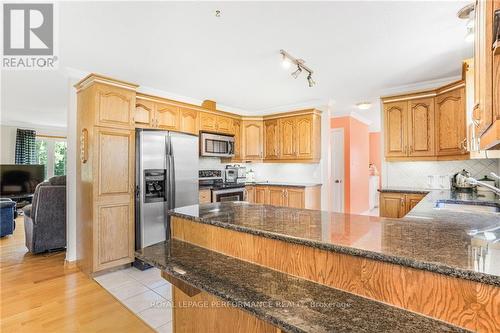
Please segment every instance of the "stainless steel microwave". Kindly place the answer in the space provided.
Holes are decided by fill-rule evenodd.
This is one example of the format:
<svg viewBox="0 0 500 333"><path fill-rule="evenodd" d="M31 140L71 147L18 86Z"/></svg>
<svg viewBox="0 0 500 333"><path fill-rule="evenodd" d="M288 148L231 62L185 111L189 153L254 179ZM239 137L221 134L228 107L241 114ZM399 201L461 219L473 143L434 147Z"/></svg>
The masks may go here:
<svg viewBox="0 0 500 333"><path fill-rule="evenodd" d="M230 157L234 156L234 136L228 135L217 134L205 132L200 132L200 156L226 157Z"/></svg>

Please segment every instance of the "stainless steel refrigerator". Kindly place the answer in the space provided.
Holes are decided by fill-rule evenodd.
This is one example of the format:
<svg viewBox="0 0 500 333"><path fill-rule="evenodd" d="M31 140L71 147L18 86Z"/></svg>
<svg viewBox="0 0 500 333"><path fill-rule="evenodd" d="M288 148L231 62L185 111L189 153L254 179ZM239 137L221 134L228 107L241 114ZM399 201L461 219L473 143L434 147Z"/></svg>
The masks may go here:
<svg viewBox="0 0 500 333"><path fill-rule="evenodd" d="M136 129L136 199L135 214L136 250L165 240L169 237L170 228L167 213L169 209L190 205L198 204L198 171L199 145L197 136L167 131Z"/></svg>

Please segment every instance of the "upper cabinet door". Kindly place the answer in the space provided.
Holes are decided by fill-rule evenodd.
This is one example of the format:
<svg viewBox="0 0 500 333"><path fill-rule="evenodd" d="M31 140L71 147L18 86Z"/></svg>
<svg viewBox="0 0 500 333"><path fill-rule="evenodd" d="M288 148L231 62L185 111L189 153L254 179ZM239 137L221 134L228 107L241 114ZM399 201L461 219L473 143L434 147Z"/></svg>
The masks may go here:
<svg viewBox="0 0 500 333"><path fill-rule="evenodd" d="M438 156L447 155L457 155L466 153L466 129L464 88L463 87L438 95L436 98L435 110L436 124L436 152Z"/></svg>
<svg viewBox="0 0 500 333"><path fill-rule="evenodd" d="M197 111L185 108L181 108L180 113L180 126L179 130L182 132L198 135L198 113Z"/></svg>
<svg viewBox="0 0 500 333"><path fill-rule="evenodd" d="M296 149L295 154L297 159L311 159L314 157L313 154L314 136L313 131L313 119L311 115L307 115L303 116L296 116Z"/></svg>
<svg viewBox="0 0 500 333"><path fill-rule="evenodd" d="M243 121L243 130L244 154L244 158L249 160L256 159L262 159L263 155L262 152L263 138L263 125L262 121Z"/></svg>
<svg viewBox="0 0 500 333"><path fill-rule="evenodd" d="M216 116L216 128L217 132L229 134L233 134L232 122L232 118L227 117L223 116Z"/></svg>
<svg viewBox="0 0 500 333"><path fill-rule="evenodd" d="M435 143L434 106L434 98L424 98L422 99L411 100L409 103L408 116L408 156L433 156L435 153Z"/></svg>
<svg viewBox="0 0 500 333"><path fill-rule="evenodd" d="M238 159L242 157L241 150L241 121L239 120L233 119L233 123L234 141L234 159Z"/></svg>
<svg viewBox="0 0 500 333"><path fill-rule="evenodd" d="M136 105L134 117L134 121L136 126L143 127L153 127L154 107L154 103L150 101L140 99L136 99Z"/></svg>
<svg viewBox="0 0 500 333"><path fill-rule="evenodd" d="M216 130L216 115L210 113L200 112L199 115L199 127L200 131L204 131L215 132Z"/></svg>
<svg viewBox="0 0 500 333"><path fill-rule="evenodd" d="M279 127L277 118L272 120L266 120L264 123L264 155L265 159L279 159Z"/></svg>
<svg viewBox="0 0 500 333"><path fill-rule="evenodd" d="M407 120L407 104L406 100L401 102L393 102L384 104L384 114L385 148L385 157L403 157L407 155L407 140L406 136Z"/></svg>
<svg viewBox="0 0 500 333"><path fill-rule="evenodd" d="M111 86L103 85L97 85L96 104L96 114L97 124L102 126L126 128L134 128L133 120L135 105L135 91L128 90Z"/></svg>
<svg viewBox="0 0 500 333"><path fill-rule="evenodd" d="M280 135L281 147L279 155L280 159L295 159L296 155L296 144L295 146L296 140L295 138L296 134L296 122L294 117L287 118L283 118L279 120L280 127L279 131Z"/></svg>
<svg viewBox="0 0 500 333"><path fill-rule="evenodd" d="M156 127L167 130L179 130L179 107L173 105L167 104L157 103L155 113L156 123Z"/></svg>

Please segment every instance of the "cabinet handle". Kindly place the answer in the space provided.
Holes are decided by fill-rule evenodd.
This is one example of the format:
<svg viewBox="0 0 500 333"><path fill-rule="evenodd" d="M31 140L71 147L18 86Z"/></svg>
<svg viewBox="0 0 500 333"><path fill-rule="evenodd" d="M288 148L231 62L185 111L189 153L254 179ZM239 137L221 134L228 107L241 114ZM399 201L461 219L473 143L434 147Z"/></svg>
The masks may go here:
<svg viewBox="0 0 500 333"><path fill-rule="evenodd" d="M472 121L475 126L478 127L480 126L481 118L481 112L480 105L479 103L474 106L472 114Z"/></svg>
<svg viewBox="0 0 500 333"><path fill-rule="evenodd" d="M405 202L404 198L402 198L400 199L401 203L401 206L404 206L404 202Z"/></svg>

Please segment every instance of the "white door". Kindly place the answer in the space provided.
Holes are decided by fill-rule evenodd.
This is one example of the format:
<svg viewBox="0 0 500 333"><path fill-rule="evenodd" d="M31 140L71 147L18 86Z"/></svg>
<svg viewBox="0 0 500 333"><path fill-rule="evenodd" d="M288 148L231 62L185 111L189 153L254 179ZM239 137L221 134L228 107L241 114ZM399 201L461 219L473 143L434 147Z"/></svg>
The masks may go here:
<svg viewBox="0 0 500 333"><path fill-rule="evenodd" d="M332 172L333 206L333 211L341 213L344 212L344 129L340 128L337 128L332 130L331 140Z"/></svg>

